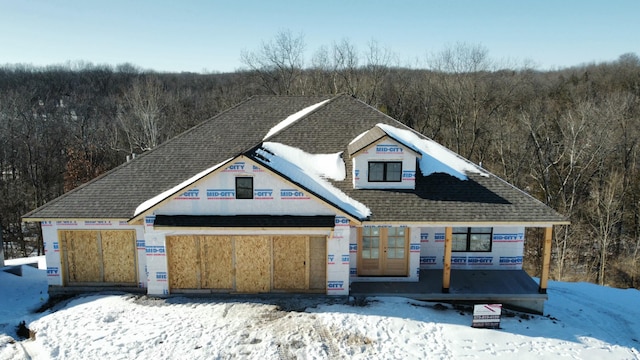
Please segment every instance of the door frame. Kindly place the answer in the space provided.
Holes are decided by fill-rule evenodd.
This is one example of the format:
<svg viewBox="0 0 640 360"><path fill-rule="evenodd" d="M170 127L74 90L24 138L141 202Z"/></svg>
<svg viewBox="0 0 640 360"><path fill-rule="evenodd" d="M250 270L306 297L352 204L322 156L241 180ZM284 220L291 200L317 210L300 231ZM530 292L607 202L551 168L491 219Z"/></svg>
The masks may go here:
<svg viewBox="0 0 640 360"><path fill-rule="evenodd" d="M364 266L367 261L370 264L374 262L369 259L363 259L362 255L363 245L363 227L357 227L357 275L362 277L373 276L390 276L405 277L409 276L408 267L409 269L410 237L410 227L405 227L405 240L404 257L402 260L404 261L402 273L391 273L388 268L387 250L388 240L388 226L377 226L380 230L379 253L378 264L376 269L368 269Z"/></svg>

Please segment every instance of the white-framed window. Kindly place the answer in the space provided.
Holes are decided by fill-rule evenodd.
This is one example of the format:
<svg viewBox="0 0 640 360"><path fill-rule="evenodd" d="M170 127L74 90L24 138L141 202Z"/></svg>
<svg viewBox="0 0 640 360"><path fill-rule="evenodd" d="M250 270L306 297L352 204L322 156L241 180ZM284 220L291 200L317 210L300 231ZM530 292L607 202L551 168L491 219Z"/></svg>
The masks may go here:
<svg viewBox="0 0 640 360"><path fill-rule="evenodd" d="M368 164L368 182L402 182L402 161L370 161Z"/></svg>
<svg viewBox="0 0 640 360"><path fill-rule="evenodd" d="M454 227L452 230L452 252L491 252L492 248L492 227Z"/></svg>

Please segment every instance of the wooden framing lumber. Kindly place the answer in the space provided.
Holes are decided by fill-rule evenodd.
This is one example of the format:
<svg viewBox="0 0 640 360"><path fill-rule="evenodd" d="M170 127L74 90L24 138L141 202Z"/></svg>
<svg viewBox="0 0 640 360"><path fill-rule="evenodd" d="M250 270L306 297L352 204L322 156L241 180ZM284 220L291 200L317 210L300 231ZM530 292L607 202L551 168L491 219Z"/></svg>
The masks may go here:
<svg viewBox="0 0 640 360"><path fill-rule="evenodd" d="M449 293L451 272L452 245L452 227L445 227L445 238L444 259L443 274L443 278L442 293Z"/></svg>
<svg viewBox="0 0 640 360"><path fill-rule="evenodd" d="M552 243L552 239L553 227L552 226L545 228L544 235L543 253L543 257L541 273L539 289L539 293L546 294L547 292L548 281L550 269L550 264Z"/></svg>

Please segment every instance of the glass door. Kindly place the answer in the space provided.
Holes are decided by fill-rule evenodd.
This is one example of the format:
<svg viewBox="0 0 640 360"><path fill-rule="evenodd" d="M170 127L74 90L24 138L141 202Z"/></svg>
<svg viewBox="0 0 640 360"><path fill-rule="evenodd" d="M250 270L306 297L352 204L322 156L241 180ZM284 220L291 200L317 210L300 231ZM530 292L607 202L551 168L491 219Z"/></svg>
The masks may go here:
<svg viewBox="0 0 640 360"><path fill-rule="evenodd" d="M363 227L359 233L358 256L358 276L407 276L408 262L408 249L409 245L408 236L409 232L407 228L393 227Z"/></svg>

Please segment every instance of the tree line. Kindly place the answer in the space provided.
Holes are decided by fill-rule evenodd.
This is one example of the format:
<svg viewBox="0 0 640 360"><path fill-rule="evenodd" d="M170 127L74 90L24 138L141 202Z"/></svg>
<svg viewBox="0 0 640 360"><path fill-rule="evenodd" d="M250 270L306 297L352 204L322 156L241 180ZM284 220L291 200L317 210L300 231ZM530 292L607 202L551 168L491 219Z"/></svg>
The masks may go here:
<svg viewBox="0 0 640 360"><path fill-rule="evenodd" d="M7 65L0 69L0 218L7 257L42 253L41 237L36 227L20 223L22 215L116 166L131 156L151 149L179 133L255 94L307 95L348 93L446 146L520 188L567 217L572 225L555 227L552 268L552 277L559 280L580 280L640 289L640 177L638 166L640 142L640 59L634 53L622 54L617 60L542 72L526 66L504 65L490 58L485 48L459 43L431 56L424 68L400 67L391 52L372 42L361 51L347 39L317 50L308 64L304 58L304 38L284 32L255 50L241 53L244 69L231 73L155 73L127 63L113 67L85 63L46 67ZM541 251L537 233L531 229L526 245L525 267L535 276Z"/></svg>

